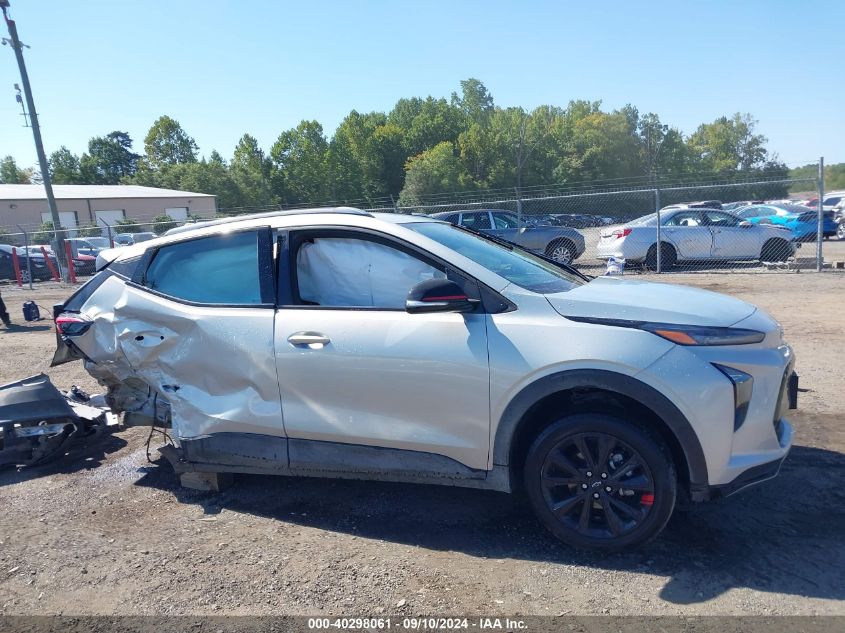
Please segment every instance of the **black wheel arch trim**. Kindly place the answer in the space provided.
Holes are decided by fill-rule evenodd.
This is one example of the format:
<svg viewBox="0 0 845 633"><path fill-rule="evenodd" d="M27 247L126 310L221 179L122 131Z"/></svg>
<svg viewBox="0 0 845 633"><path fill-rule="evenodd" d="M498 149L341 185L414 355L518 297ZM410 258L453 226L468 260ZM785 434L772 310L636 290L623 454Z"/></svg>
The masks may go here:
<svg viewBox="0 0 845 633"><path fill-rule="evenodd" d="M706 461L698 438L690 423L674 403L654 388L633 377L607 370L582 369L558 372L541 378L525 387L510 401L500 419L495 435L493 449L493 464L499 466L509 466L512 443L521 423L532 406L547 396L576 388L596 388L614 392L638 401L653 412L665 423L681 447L687 462L690 486L692 490L707 486L708 480Z"/></svg>

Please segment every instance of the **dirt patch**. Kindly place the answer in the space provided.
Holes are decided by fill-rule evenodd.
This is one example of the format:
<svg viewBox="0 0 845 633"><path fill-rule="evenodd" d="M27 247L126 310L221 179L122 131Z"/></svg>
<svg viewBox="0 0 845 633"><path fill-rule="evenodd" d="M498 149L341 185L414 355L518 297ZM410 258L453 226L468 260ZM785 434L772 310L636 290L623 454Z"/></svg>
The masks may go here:
<svg viewBox="0 0 845 633"><path fill-rule="evenodd" d="M661 278L732 294L761 306L780 320L797 354L802 390L795 416L797 443L779 478L720 502L687 507L676 513L663 535L652 545L632 553L610 556L575 552L549 537L519 502L506 495L452 488L364 482L241 476L230 490L218 495L183 491L169 465L145 461L146 431L133 429L77 449L59 463L28 471L0 470L0 614L377 614L381 613L616 614L845 614L845 455L843 374L845 274L704 275L699 273ZM62 389L74 383L96 392L96 386L78 363L49 369L55 338L43 322L0 334L0 384L45 370ZM68 296L69 289L46 283L33 292L2 288L13 319L20 322L21 302L32 297L45 307Z"/></svg>

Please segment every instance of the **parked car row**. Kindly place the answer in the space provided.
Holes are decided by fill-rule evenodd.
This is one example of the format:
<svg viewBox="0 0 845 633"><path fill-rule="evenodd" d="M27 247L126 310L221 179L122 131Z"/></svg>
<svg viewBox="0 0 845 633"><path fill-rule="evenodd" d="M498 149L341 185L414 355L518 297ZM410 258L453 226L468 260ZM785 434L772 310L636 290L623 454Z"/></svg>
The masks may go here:
<svg viewBox="0 0 845 633"><path fill-rule="evenodd" d="M794 239L801 241L813 241L817 239L818 221L818 211L800 205L767 203L748 206L738 210L737 214L742 218L756 224L771 224L785 227L791 231ZM837 226L834 220L833 211L823 211L823 237L831 237L837 235Z"/></svg>
<svg viewBox="0 0 845 633"><path fill-rule="evenodd" d="M29 282L31 277L33 281L42 281L52 279L52 273L41 249L44 248L54 267L58 266L57 258L49 246L40 246L36 245L27 247L16 247L23 282ZM16 279L14 268L12 246L0 244L0 279ZM96 257L88 254L78 253L72 259L76 274L80 276L86 276L95 274L95 267Z"/></svg>

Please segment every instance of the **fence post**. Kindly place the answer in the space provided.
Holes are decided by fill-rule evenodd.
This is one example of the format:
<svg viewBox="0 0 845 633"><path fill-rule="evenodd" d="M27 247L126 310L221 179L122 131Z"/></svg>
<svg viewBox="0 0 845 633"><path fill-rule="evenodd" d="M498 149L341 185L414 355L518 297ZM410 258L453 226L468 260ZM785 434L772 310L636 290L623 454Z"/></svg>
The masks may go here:
<svg viewBox="0 0 845 633"><path fill-rule="evenodd" d="M522 228L523 224L522 219L522 204L520 191L518 187L515 187L514 189L516 197L516 203L518 223L518 227Z"/></svg>
<svg viewBox="0 0 845 633"><path fill-rule="evenodd" d="M817 237L816 260L816 271L822 271L823 267L823 233L824 211L823 207L824 195L824 158L820 156L818 171L818 194L819 198L817 216Z"/></svg>
<svg viewBox="0 0 845 633"><path fill-rule="evenodd" d="M68 272L68 279L70 283L75 283L77 282L75 270L75 265L73 260L72 247L71 242L65 239L64 243L65 253L67 258Z"/></svg>
<svg viewBox="0 0 845 633"><path fill-rule="evenodd" d="M50 258L46 249L43 245L40 249L50 272L54 281L61 281L62 279L56 266ZM58 264L58 256L57 260L56 264Z"/></svg>
<svg viewBox="0 0 845 633"><path fill-rule="evenodd" d="M22 277L20 267L20 263L16 247L12 247L12 260L14 273L18 286L22 288L23 284L22 281Z"/></svg>
<svg viewBox="0 0 845 633"><path fill-rule="evenodd" d="M110 243L110 247L114 249L114 242L112 234L112 228L110 224L108 224L105 220L101 219L100 220L107 228L108 238Z"/></svg>
<svg viewBox="0 0 845 633"><path fill-rule="evenodd" d="M659 275L662 271L661 225L661 219L660 210L661 206L660 199L660 190L656 187L654 191L657 228L656 243L656 271Z"/></svg>
<svg viewBox="0 0 845 633"><path fill-rule="evenodd" d="M29 279L28 285L30 290L33 290L32 269L31 264L31 260L29 248L28 232L19 225L17 225L19 229L24 235L25 248L27 256L27 260L26 260Z"/></svg>

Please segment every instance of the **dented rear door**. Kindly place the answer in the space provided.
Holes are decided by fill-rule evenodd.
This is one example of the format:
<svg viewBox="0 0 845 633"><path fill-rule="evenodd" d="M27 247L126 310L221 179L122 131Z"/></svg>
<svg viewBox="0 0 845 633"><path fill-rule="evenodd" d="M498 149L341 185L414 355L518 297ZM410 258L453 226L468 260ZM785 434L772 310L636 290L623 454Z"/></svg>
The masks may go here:
<svg viewBox="0 0 845 633"><path fill-rule="evenodd" d="M260 228L202 237L191 237L161 246L142 259L142 270L133 272L131 280L112 273L80 310L95 324L73 343L85 354L89 371L108 384L143 384L169 403L174 434L180 439L195 438L217 433L243 433L285 437L273 346L274 303L273 260L270 228Z"/></svg>

